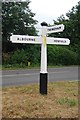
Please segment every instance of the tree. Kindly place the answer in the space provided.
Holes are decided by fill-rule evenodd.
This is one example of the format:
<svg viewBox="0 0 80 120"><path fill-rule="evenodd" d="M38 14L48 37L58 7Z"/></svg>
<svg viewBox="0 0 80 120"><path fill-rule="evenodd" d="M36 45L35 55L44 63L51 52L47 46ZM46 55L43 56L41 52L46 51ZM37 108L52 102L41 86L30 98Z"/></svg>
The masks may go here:
<svg viewBox="0 0 80 120"><path fill-rule="evenodd" d="M11 33L16 34L35 35L37 34L36 30L34 26L37 22L37 21L32 18L35 16L34 12L33 14L29 8L29 3L31 2L27 0L26 2L2 2L2 43L3 47L2 48L3 52L9 52L17 49L18 48L23 48L21 47L26 45L17 44L13 45L9 40Z"/></svg>
<svg viewBox="0 0 80 120"><path fill-rule="evenodd" d="M80 23L80 2L78 2L78 4L74 7L67 13L66 12L66 17L67 17L66 19L64 15L62 15L59 17L58 18L55 22L55 20L52 21L54 21L54 25L59 24L64 24L65 28L63 32L60 33L50 34L50 36L58 37L69 38L70 40L70 44L67 48L67 46L65 46L65 49L69 49L67 51L67 53L70 52L69 57L70 62L68 62L68 59L67 61L69 64L72 60L71 59L72 54L74 56L72 57L76 62L70 64L72 64L77 63L75 64L80 64L80 27L79 29ZM67 55L65 52L64 57L61 58L64 59L66 54L67 57ZM62 52L59 54L62 55L63 49ZM65 63L64 61L63 65ZM60 52L60 47L59 50ZM59 60L59 57L58 58Z"/></svg>
<svg viewBox="0 0 80 120"><path fill-rule="evenodd" d="M58 24L63 23L65 25L65 29L64 32L55 34L55 36L58 35L56 36L67 37L71 40L70 46L73 47L74 47L74 50L77 50L78 50L78 49L80 46L80 27L79 29L80 23L80 2L78 2L78 5L77 5L71 9L67 14L66 12L67 19L65 19L65 17L63 15L59 17L58 17L57 21L54 21L54 24ZM76 46L78 48L76 49L75 49Z"/></svg>

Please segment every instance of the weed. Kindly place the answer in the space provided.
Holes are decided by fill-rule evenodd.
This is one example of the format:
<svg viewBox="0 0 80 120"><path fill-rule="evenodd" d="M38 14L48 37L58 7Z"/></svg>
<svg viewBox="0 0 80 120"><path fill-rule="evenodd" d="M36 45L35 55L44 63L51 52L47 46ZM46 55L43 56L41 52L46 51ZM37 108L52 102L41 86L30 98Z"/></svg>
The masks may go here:
<svg viewBox="0 0 80 120"><path fill-rule="evenodd" d="M64 98L62 98L58 100L58 103L62 105L66 104L70 106L71 107L76 106L78 103L78 101L74 99Z"/></svg>

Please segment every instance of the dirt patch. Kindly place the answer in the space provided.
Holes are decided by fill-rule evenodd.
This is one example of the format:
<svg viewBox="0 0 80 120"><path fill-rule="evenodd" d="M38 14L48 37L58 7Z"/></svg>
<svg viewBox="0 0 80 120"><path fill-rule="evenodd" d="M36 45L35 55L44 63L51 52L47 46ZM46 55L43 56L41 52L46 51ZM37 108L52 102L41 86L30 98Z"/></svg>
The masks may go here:
<svg viewBox="0 0 80 120"><path fill-rule="evenodd" d="M39 85L36 84L23 86L19 87L15 87L3 88L2 93L2 114L3 118L57 118L77 118L78 116L78 82L70 82L72 81L67 82L61 81L63 82L53 82L48 84L48 93L47 95L43 95L39 94Z"/></svg>

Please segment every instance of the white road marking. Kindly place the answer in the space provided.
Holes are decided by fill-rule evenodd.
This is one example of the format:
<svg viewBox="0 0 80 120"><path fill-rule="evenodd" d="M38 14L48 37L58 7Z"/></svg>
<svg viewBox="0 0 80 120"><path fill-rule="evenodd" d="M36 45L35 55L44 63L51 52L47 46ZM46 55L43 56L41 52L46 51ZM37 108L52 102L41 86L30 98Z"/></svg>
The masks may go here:
<svg viewBox="0 0 80 120"><path fill-rule="evenodd" d="M33 73L29 74L20 74L8 75L4 75L0 76L1 77L8 77L21 76L30 76L35 75L39 75L39 73ZM61 73L70 72L68 71L57 71L55 72L48 72L49 74L52 73L50 74L55 73Z"/></svg>

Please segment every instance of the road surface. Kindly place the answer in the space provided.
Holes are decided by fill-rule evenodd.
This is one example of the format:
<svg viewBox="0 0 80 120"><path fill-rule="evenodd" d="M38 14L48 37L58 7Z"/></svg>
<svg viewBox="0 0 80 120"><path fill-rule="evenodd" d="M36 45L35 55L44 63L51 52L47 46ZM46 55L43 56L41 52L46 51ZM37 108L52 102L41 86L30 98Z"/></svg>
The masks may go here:
<svg viewBox="0 0 80 120"><path fill-rule="evenodd" d="M39 83L39 79L40 71L39 69L26 69L24 70L3 70L2 73L2 86L16 86L29 84L34 83ZM78 67L64 67L60 68L48 68L48 81L50 82L59 81L74 80L78 80Z"/></svg>

